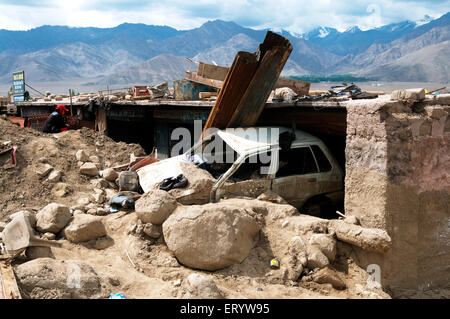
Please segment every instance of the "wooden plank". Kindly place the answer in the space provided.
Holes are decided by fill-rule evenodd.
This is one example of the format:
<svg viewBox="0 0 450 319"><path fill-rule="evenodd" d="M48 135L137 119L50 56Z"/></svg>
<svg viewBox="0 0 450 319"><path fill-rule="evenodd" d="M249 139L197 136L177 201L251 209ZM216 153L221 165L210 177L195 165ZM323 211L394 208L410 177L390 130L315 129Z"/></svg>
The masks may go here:
<svg viewBox="0 0 450 319"><path fill-rule="evenodd" d="M207 83L208 79L220 81L224 81L229 70L229 67L219 66L208 64L203 62L199 62L199 65L197 75L197 79L201 81L201 83ZM310 83L298 80L291 79L285 78L279 78L275 84L274 89L284 87L288 87L292 89L296 94L301 95L307 95L309 91L310 87ZM223 85L223 83L218 82L214 82L214 85ZM196 78L194 75L189 75L194 79Z"/></svg>
<svg viewBox="0 0 450 319"><path fill-rule="evenodd" d="M202 99L211 98L209 97L217 96L218 94L218 92L199 92L199 98Z"/></svg>
<svg viewBox="0 0 450 319"><path fill-rule="evenodd" d="M0 261L0 299L21 299L21 295L18 287L13 269L11 265Z"/></svg>
<svg viewBox="0 0 450 319"><path fill-rule="evenodd" d="M231 67L225 79L223 87L220 91L215 104L211 111L203 130L202 135L205 134L208 129L213 128L223 129L226 128L237 106L257 69L258 65L256 54L240 51L236 55Z"/></svg>
<svg viewBox="0 0 450 319"><path fill-rule="evenodd" d="M224 82L222 81L205 78L201 76L198 75L197 72L190 71L186 71L186 74L185 79L193 82L206 85L217 89L221 89L222 87Z"/></svg>
<svg viewBox="0 0 450 319"><path fill-rule="evenodd" d="M228 67L218 66L201 62L199 62L197 75L206 78L215 80L224 81L229 70L229 68Z"/></svg>
<svg viewBox="0 0 450 319"><path fill-rule="evenodd" d="M289 41L285 38L268 30L264 41L261 45L258 53L261 57L261 61L246 91L227 126L228 127L244 127L253 126L257 121L266 104L272 90L293 48Z"/></svg>

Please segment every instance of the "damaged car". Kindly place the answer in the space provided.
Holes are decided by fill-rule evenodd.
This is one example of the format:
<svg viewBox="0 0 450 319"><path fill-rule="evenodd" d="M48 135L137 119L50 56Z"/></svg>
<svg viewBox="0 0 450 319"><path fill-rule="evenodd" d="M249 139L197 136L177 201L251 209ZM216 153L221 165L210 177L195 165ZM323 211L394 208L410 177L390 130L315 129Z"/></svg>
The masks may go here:
<svg viewBox="0 0 450 319"><path fill-rule="evenodd" d="M217 201L224 197L237 196L256 197L268 190L275 192L301 212L316 216L331 217L342 207L344 195L343 171L325 144L318 138L303 131L281 127L250 127L218 130L203 138L191 148L183 154L166 159L141 168L137 172L142 189L146 192L158 187L165 179L182 174L188 181L188 187L173 189L169 191L181 204L201 204Z"/></svg>

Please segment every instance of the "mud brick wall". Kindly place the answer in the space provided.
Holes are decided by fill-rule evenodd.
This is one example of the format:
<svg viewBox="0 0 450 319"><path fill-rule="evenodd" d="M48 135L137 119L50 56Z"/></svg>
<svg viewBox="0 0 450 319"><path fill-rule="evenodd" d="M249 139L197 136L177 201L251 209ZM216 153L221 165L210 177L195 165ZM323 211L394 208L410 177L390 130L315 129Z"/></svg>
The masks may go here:
<svg viewBox="0 0 450 319"><path fill-rule="evenodd" d="M357 249L355 250L357 262L364 267L377 263L381 268L382 285L395 296L416 295L431 289L450 288L450 111L450 98L443 96L439 98L429 98L425 101L412 105L399 101L390 101L387 97L369 101L353 101L347 105L346 172L345 185L345 213L359 218L362 226L386 229L392 239L392 248L385 254L370 253Z"/></svg>

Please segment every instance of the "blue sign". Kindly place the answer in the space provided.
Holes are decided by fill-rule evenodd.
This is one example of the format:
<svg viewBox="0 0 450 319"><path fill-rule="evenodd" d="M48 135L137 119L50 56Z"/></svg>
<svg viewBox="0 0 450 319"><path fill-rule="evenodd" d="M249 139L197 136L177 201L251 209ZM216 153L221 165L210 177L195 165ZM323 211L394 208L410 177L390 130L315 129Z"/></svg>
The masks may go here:
<svg viewBox="0 0 450 319"><path fill-rule="evenodd" d="M25 101L24 94L19 95L15 94L14 95L14 103L20 102L24 102Z"/></svg>
<svg viewBox="0 0 450 319"><path fill-rule="evenodd" d="M25 78L24 71L13 72L13 86L14 102L22 102L24 101L25 87Z"/></svg>

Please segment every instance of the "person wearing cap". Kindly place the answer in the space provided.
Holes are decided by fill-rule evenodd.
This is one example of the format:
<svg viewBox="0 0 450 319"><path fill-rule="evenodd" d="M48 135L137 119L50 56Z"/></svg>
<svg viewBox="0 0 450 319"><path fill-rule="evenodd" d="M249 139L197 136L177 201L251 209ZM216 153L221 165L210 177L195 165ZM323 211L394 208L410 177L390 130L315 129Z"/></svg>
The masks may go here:
<svg viewBox="0 0 450 319"><path fill-rule="evenodd" d="M66 123L65 125L63 117L66 111L67 112L68 112L67 108L62 104L58 104L55 110L55 111L50 114L47 119L45 123L44 122L43 132L48 133L57 133L68 130Z"/></svg>

